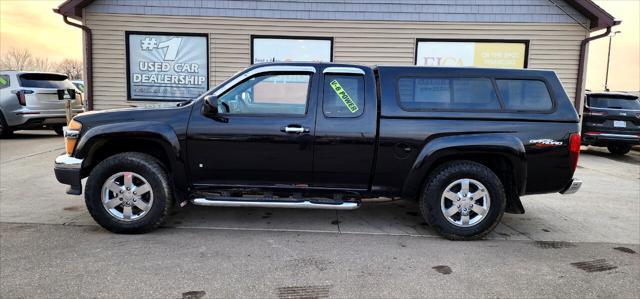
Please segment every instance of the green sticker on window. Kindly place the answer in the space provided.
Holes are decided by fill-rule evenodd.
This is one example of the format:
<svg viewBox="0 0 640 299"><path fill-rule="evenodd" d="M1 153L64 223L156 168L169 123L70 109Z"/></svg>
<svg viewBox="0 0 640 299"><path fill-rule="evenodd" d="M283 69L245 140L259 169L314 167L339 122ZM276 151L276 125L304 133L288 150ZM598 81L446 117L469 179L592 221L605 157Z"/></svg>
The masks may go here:
<svg viewBox="0 0 640 299"><path fill-rule="evenodd" d="M7 83L7 81L2 77L0 77L0 85L8 84Z"/></svg>
<svg viewBox="0 0 640 299"><path fill-rule="evenodd" d="M335 92L340 98L351 113L356 113L359 109L357 105L343 88L337 80L334 80L330 82L330 86L332 87Z"/></svg>

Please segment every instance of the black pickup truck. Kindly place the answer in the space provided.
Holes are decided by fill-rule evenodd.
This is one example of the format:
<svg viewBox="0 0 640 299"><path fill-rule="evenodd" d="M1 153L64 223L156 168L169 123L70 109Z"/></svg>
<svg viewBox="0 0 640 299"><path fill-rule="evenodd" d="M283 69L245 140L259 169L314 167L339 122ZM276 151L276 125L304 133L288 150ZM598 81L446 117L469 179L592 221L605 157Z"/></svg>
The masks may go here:
<svg viewBox="0 0 640 299"><path fill-rule="evenodd" d="M180 103L174 108L152 109L127 109L84 113L75 117L65 131L66 153L55 160L55 173L59 182L70 185L67 194L81 194L81 179L86 177L85 198L89 212L101 226L115 233L140 233L150 231L163 223L170 208L188 204L223 207L311 208L350 210L373 198L402 198L416 200L426 221L443 236L452 239L477 239L492 231L504 213L525 213L519 197L524 195L546 193L574 193L582 182L573 178L580 147L579 118L556 75L552 71L467 68L379 67L339 64L295 63L256 64L227 80L197 99Z"/></svg>

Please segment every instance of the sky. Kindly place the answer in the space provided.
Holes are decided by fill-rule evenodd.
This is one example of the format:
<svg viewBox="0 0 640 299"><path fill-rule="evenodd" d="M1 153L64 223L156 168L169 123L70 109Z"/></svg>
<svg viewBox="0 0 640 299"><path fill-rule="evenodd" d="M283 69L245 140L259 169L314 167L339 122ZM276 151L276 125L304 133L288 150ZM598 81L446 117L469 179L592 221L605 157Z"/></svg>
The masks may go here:
<svg viewBox="0 0 640 299"><path fill-rule="evenodd" d="M65 58L82 59L82 33L80 29L65 24L60 15L53 13L52 9L64 1L58 0L0 0L0 55L13 47L22 47L29 48L35 56L48 57L50 61L59 61ZM619 90L636 91L640 90L640 0L594 0L597 4L606 10L617 19L622 20L622 25L614 27L614 31L622 31L612 39L609 84L610 90ZM608 37L590 42L590 49L588 62L586 87L593 90L602 90L604 85L608 44Z"/></svg>

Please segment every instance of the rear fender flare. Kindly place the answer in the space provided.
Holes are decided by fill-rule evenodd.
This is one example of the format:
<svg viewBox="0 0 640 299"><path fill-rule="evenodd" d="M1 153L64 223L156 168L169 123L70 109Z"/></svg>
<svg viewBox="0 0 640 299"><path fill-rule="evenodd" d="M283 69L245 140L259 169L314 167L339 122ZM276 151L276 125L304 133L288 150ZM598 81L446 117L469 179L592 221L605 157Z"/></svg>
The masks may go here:
<svg viewBox="0 0 640 299"><path fill-rule="evenodd" d="M427 176L434 166L439 160L454 156L463 156L467 155L471 157L475 154L492 155L498 155L508 160L513 168L513 173L519 195L523 193L526 182L526 158L524 146L520 139L512 135L497 133L491 133L489 134L469 134L437 137L427 142L418 155L408 174L403 187L403 196L412 198L417 196L421 191L422 186Z"/></svg>

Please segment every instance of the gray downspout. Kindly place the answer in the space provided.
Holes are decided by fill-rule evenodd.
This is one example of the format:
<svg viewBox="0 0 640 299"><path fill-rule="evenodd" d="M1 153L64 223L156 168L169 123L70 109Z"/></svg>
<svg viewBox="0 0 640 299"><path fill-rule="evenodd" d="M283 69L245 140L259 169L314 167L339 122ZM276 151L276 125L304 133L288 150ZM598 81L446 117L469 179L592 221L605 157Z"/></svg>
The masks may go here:
<svg viewBox="0 0 640 299"><path fill-rule="evenodd" d="M93 110L93 76L92 71L93 67L92 62L92 34L91 29L84 25L79 24L69 21L67 16L63 16L63 20L66 24L82 29L84 34L85 40L85 51L84 55L85 59L84 63L85 67L85 78L86 76L85 85L86 89L87 109L89 111ZM54 9L57 14L59 12Z"/></svg>
<svg viewBox="0 0 640 299"><path fill-rule="evenodd" d="M609 26L604 33L594 36L589 37L582 40L580 48L579 57L579 64L577 81L575 99L574 105L579 115L583 115L581 109L583 99L582 96L582 91L584 88L584 70L586 66L586 49L589 42L609 35L611 31L612 26Z"/></svg>

